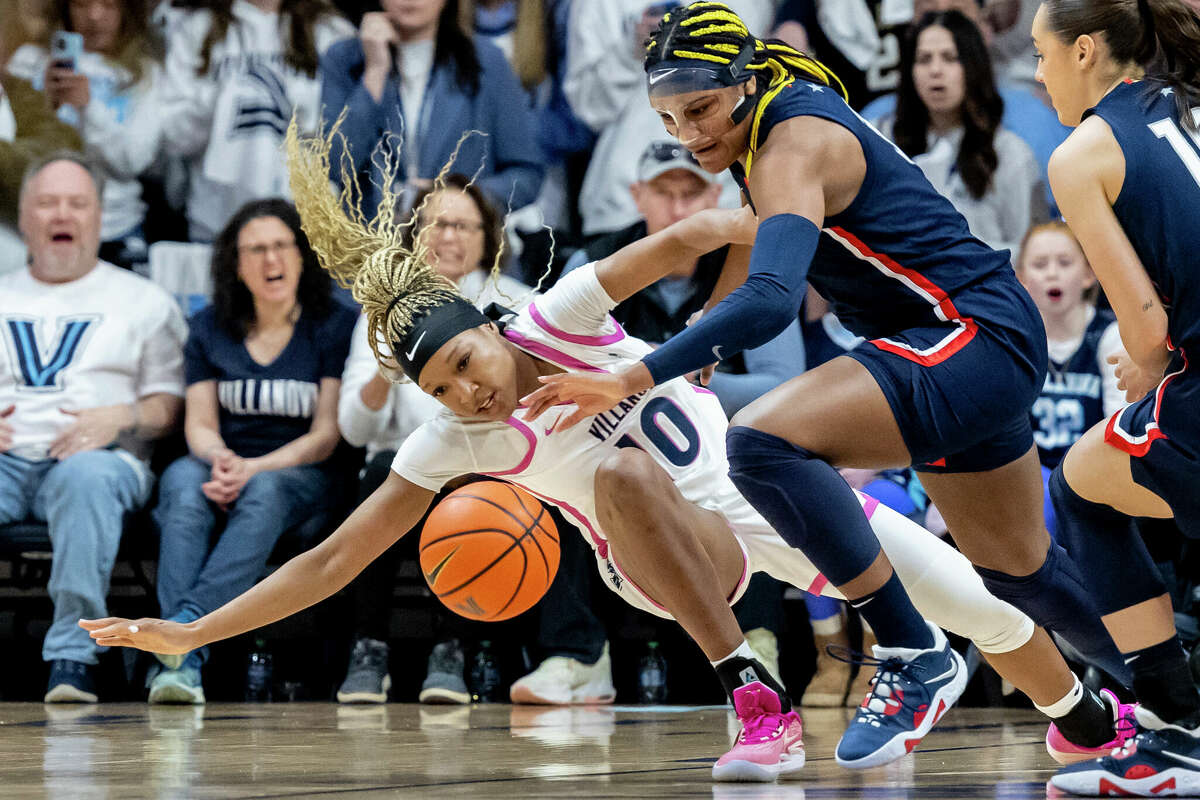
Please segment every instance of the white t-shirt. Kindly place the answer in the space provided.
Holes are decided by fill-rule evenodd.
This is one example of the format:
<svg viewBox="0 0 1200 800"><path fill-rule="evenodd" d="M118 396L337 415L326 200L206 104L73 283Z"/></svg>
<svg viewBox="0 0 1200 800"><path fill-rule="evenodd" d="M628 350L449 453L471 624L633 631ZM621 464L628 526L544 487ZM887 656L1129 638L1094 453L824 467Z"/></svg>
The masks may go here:
<svg viewBox="0 0 1200 800"><path fill-rule="evenodd" d="M1008 249L1015 261L1021 239L1030 226L1044 217L1044 188L1039 167L1030 146L1007 128L997 128L993 143L999 160L989 187L982 197L976 198L970 192L956 164L963 136L963 128L957 128L942 136L929 132L927 151L912 158L921 169L934 188L951 202L967 222L971 233L994 249ZM894 113L878 121L875 126L889 139L893 138L895 118Z"/></svg>
<svg viewBox="0 0 1200 800"><path fill-rule="evenodd" d="M144 222L147 206L142 200L142 186L138 178L153 165L160 151L162 136L158 93L162 82L162 70L158 64L147 58L142 79L136 85L128 85L130 76L126 69L93 52L83 52L76 67L89 81L90 100L81 117L74 107L63 104L58 111L59 119L78 128L90 153L98 157L107 173L102 203L102 240L108 241L127 234ZM18 49L8 64L9 73L30 81L37 89L42 90L49 55L45 48L30 44Z"/></svg>
<svg viewBox="0 0 1200 800"><path fill-rule="evenodd" d="M289 23L278 14L265 12L245 0L233 0L232 9L234 20L223 39L212 47L207 72L197 75L202 43L211 25L211 13L204 9L170 17L161 115L167 151L188 159L190 172L187 208L192 240L210 240L220 231L231 214L247 201L274 196L290 196L286 164L280 150L288 123L295 113L301 134L317 133L320 121L320 75L306 75L284 62L284 35ZM313 22L318 55L335 42L355 35L355 29L343 18L330 14Z"/></svg>
<svg viewBox="0 0 1200 800"><path fill-rule="evenodd" d="M597 517L593 479L600 464L620 446L637 446L656 459L688 501L722 514L734 528L762 526L762 520L730 482L724 444L727 420L714 394L677 378L619 402L618 406L564 431L548 434L567 407L551 410L529 424L520 408L505 422L475 421L457 417L444 408L405 440L393 463L393 471L413 483L435 492L456 475L475 473L500 477L561 508L603 557L607 552L607 539ZM573 371L611 371L638 361L652 349L644 342L628 335L608 313L616 305L598 281L593 264L572 271L508 322L504 335L511 342L532 355Z"/></svg>
<svg viewBox="0 0 1200 800"><path fill-rule="evenodd" d="M338 411L339 428L344 438L355 447L366 447L369 459L381 451L398 449L405 438L424 422L435 416L442 407L438 401L409 381L391 385L385 404L378 410L369 409L362 401L361 390L380 370L368 340L365 316L360 316L355 328L341 383ZM461 292L481 309L494 302L514 310L525 308L532 296L532 289L521 282L502 274L496 282L489 281L486 270L476 270L464 276L457 284Z"/></svg>
<svg viewBox="0 0 1200 800"><path fill-rule="evenodd" d="M0 364L0 409L15 404L15 411L7 420L14 426L13 454L32 459L46 459L51 442L74 420L59 409L75 410L132 403L156 392L184 396L182 348L188 331L178 307L167 293L146 279L102 261L83 277L68 283L50 284L37 281L27 269L0 276L0 337L3 341L3 360Z"/></svg>

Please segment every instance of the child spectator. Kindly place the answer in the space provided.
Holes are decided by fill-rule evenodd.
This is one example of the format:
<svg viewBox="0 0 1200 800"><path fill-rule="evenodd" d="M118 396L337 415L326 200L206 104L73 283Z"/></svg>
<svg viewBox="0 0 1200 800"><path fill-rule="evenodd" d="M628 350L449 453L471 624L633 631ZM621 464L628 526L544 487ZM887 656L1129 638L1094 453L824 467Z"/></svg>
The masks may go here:
<svg viewBox="0 0 1200 800"><path fill-rule="evenodd" d="M1066 223L1058 221L1034 226L1025 235L1018 260L1017 275L1034 300L1046 328L1049 351L1048 370L1042 392L1031 409L1034 438L1043 467L1044 482L1081 434L1125 405L1110 358L1123 350L1114 314L1095 308L1096 279L1078 242ZM1056 531L1048 495L1046 499L1047 524L1052 534Z"/></svg>

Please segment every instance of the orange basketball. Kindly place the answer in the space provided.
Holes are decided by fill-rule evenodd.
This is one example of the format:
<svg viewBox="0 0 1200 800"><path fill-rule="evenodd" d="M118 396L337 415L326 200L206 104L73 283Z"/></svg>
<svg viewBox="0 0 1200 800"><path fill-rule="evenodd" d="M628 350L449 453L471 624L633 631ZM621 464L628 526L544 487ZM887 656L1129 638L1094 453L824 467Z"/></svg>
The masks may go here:
<svg viewBox="0 0 1200 800"><path fill-rule="evenodd" d="M545 507L536 499L515 485L497 481L484 481L467 485L446 496L430 513L420 535L419 562L428 585L443 604L461 616L482 621L502 621L528 610L546 593L557 571L560 554L557 528Z"/></svg>

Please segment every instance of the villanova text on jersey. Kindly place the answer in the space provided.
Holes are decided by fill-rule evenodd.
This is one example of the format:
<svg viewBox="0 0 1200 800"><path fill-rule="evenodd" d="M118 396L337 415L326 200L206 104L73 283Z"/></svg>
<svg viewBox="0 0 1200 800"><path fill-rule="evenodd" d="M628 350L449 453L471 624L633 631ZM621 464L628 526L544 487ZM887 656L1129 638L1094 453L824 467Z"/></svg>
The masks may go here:
<svg viewBox="0 0 1200 800"><path fill-rule="evenodd" d="M218 397L221 407L232 414L279 416L297 418L311 418L314 412L319 388L316 383L291 379L236 379L218 381Z"/></svg>
<svg viewBox="0 0 1200 800"><path fill-rule="evenodd" d="M608 437L615 433L621 422L640 402L647 393L644 391L625 398L614 408L596 415L589 427L589 433L601 442L606 441Z"/></svg>

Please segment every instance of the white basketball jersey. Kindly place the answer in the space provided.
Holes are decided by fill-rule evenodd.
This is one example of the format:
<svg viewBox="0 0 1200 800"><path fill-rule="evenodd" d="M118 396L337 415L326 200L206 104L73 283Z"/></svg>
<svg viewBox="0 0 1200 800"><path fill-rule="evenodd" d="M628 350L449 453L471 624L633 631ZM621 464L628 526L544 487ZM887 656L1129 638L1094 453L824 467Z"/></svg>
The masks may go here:
<svg viewBox="0 0 1200 800"><path fill-rule="evenodd" d="M727 420L717 398L709 391L678 378L621 401L614 409L588 418L568 430L550 434L557 420L575 406L550 409L534 422L526 422L521 407L505 422L482 422L459 418L445 410L415 431L402 445L393 463L393 471L415 484L436 492L451 478L470 473L489 475L520 485L532 494L562 509L604 556L607 552L606 539L595 510L594 476L599 465L619 447L639 447L665 469L687 500L724 515L734 527L764 523L729 480L724 440ZM597 280L593 264L573 271L510 320L503 334L510 342L534 356L571 371L614 371L637 361L652 350L648 344L625 333L608 312L616 305Z"/></svg>

